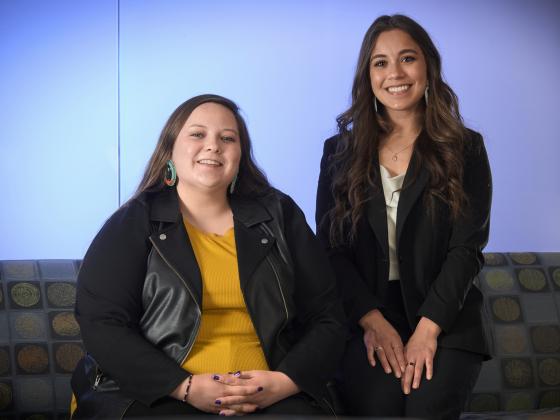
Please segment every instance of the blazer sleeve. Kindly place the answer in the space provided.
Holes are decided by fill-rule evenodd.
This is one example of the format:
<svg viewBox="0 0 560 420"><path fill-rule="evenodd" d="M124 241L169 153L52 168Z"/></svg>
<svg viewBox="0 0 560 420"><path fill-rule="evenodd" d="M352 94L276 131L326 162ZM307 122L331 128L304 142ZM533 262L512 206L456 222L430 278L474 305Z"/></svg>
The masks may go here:
<svg viewBox="0 0 560 420"><path fill-rule="evenodd" d="M291 256L295 280L294 297L296 308L298 330L302 333L276 369L286 374L305 392L319 399L323 396L325 384L333 377L343 354L346 337L346 331L344 313L336 289L334 275L324 251L306 221L303 213L290 197L286 196L281 200L284 214L286 240Z"/></svg>
<svg viewBox="0 0 560 420"><path fill-rule="evenodd" d="M482 251L488 241L492 190L492 184L490 168L482 137L479 133L472 132L471 137L465 147L464 189L468 199L465 214L453 222L447 255L439 273L430 288L424 302L418 312L418 316L425 316L438 324L444 332L449 332L457 316L461 310L474 279L481 269L484 263Z"/></svg>
<svg viewBox="0 0 560 420"><path fill-rule="evenodd" d="M351 326L355 326L361 318L371 310L382 307L381 300L373 294L357 268L351 246L332 246L330 240L330 220L328 213L334 206L334 198L332 192L332 176L330 168L330 158L335 153L337 136L325 141L323 154L321 162L316 201L316 225L317 235L326 250L332 266L335 272L339 290L341 295L348 320Z"/></svg>
<svg viewBox="0 0 560 420"><path fill-rule="evenodd" d="M139 328L139 323L142 313L142 290L146 272L147 259L151 248L149 244L150 224L147 210L142 204L133 201L119 209L106 223L94 239L85 256L77 279L77 297L75 311L86 350L92 355L104 372L118 383L123 393L146 405L150 405L158 399L171 393L188 375L176 362L144 338Z"/></svg>

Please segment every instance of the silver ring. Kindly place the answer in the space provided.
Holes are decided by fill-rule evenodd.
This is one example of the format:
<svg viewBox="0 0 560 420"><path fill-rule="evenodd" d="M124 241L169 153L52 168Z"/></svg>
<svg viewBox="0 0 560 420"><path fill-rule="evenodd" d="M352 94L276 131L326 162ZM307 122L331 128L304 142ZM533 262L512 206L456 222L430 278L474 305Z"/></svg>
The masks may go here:
<svg viewBox="0 0 560 420"><path fill-rule="evenodd" d="M375 346L374 348L374 352L375 351L383 350L383 347L381 346Z"/></svg>

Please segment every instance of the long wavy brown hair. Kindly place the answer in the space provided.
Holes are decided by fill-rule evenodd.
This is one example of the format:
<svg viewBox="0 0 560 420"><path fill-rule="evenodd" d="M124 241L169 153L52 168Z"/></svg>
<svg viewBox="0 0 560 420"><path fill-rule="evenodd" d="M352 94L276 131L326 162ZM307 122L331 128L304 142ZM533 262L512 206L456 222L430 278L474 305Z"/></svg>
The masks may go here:
<svg viewBox="0 0 560 420"><path fill-rule="evenodd" d="M134 196L146 191L158 191L168 187L164 182L167 161L171 158L174 145L179 133L194 109L203 104L209 102L221 105L229 109L233 114L238 126L241 151L241 156L235 189L233 194L240 195L257 195L265 193L271 189L270 185L265 175L259 168L253 159L251 141L246 124L240 113L239 107L231 100L221 96L212 94L204 94L189 99L176 108L167 121L161 132L155 149L148 163L143 177Z"/></svg>
<svg viewBox="0 0 560 420"><path fill-rule="evenodd" d="M352 102L350 108L337 117L339 137L336 151L328 165L333 177L332 191L334 199L334 206L327 215L330 225L330 241L334 246L352 242L355 237L358 223L364 212L365 206L374 190L379 171L375 163L381 138L391 132L392 127L382 105L378 100L378 112L375 111L370 75L370 57L377 39L382 32L397 29L404 31L417 43L424 55L427 66L427 77L429 88L429 99L427 105L422 106L422 127L428 136L420 136L415 145L415 150L421 166L425 167L429 174L428 192L425 196L428 212L433 211L436 200L441 200L449 206L453 219L461 214L466 198L462 185L463 171L463 150L466 131L459 110L457 97L451 88L443 81L440 55L427 32L415 20L403 15L385 15L376 19L366 32L360 51L352 89Z"/></svg>

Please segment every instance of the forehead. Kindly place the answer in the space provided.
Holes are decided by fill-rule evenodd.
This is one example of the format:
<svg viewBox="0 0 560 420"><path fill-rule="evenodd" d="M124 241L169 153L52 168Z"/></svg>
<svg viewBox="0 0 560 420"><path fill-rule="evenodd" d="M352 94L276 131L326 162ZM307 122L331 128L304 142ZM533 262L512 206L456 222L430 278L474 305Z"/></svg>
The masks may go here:
<svg viewBox="0 0 560 420"><path fill-rule="evenodd" d="M190 114L185 123L186 127L193 124L208 126L215 126L221 128L237 129L237 123L234 115L232 111L223 105L211 102L207 102L196 107Z"/></svg>
<svg viewBox="0 0 560 420"><path fill-rule="evenodd" d="M398 29L392 29L381 33L378 37L372 49L372 55L377 54L389 54L394 53L398 54L401 50L410 49L415 50L419 53L423 53L422 52L419 46L409 34L402 30Z"/></svg>

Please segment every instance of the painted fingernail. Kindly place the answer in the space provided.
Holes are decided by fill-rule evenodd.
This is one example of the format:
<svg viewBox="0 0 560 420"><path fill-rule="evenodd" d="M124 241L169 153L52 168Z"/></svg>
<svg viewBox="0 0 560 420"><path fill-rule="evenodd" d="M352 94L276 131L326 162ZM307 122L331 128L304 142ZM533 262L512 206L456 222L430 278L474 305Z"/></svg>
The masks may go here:
<svg viewBox="0 0 560 420"><path fill-rule="evenodd" d="M221 400L217 399L216 401L215 399L215 405L221 405Z"/></svg>
<svg viewBox="0 0 560 420"><path fill-rule="evenodd" d="M257 389L258 392L260 392L264 390L265 389L261 386L260 385Z"/></svg>
<svg viewBox="0 0 560 420"><path fill-rule="evenodd" d="M220 380L220 376L218 375L213 375L212 379L216 381Z"/></svg>
<svg viewBox="0 0 560 420"><path fill-rule="evenodd" d="M232 374L235 376L240 376L241 375L241 371L236 371L236 372Z"/></svg>
<svg viewBox="0 0 560 420"><path fill-rule="evenodd" d="M224 416L227 415L223 412L220 412L219 414L220 416Z"/></svg>

